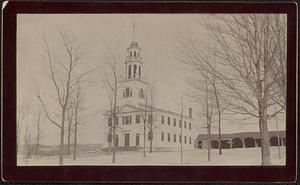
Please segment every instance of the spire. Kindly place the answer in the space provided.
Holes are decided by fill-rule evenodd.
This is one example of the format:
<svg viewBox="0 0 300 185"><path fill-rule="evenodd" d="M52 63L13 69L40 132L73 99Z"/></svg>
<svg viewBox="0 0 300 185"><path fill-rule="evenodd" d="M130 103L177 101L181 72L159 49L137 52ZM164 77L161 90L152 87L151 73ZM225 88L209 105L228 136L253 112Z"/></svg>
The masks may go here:
<svg viewBox="0 0 300 185"><path fill-rule="evenodd" d="M135 40L136 34L136 18L140 16L138 15L133 15L131 16L132 22L132 39Z"/></svg>
<svg viewBox="0 0 300 185"><path fill-rule="evenodd" d="M135 19L133 19L133 40L135 37Z"/></svg>

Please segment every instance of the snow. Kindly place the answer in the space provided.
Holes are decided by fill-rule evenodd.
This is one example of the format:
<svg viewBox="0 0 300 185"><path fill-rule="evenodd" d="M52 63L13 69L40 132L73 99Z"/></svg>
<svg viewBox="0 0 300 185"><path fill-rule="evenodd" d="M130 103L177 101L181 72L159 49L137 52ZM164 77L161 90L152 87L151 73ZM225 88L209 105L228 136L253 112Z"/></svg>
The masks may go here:
<svg viewBox="0 0 300 185"><path fill-rule="evenodd" d="M180 165L180 151L164 151L149 153L147 150L145 159L142 151L136 152L137 151L117 152L116 155L116 163L114 164L111 163L112 155L107 153L101 153L97 152L90 154L86 154L78 156L76 160L73 160L72 157L64 157L64 166L79 165L86 165L90 166L95 165L99 166L104 165L158 165L156 166L165 165ZM209 165L224 166L237 165L242 166L261 165L261 151L258 147L256 148L247 148L225 149L222 150L223 154L219 155L217 149L212 149L211 154L211 161L207 162L207 149L201 149L185 150L183 153L183 165L192 166L211 166ZM38 158L28 159L26 164L26 160L18 158L18 166L22 166L26 165L30 166L52 166L58 165L58 157L44 157L42 158ZM271 155L272 165L285 165L285 147L281 147L281 159L279 159L277 147L271 147Z"/></svg>

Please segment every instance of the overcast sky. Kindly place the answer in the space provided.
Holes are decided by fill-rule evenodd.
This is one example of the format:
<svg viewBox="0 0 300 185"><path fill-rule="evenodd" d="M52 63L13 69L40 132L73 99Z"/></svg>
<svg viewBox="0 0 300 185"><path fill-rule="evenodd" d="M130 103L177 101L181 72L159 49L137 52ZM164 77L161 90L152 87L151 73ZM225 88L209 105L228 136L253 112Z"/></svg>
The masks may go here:
<svg viewBox="0 0 300 185"><path fill-rule="evenodd" d="M157 103L159 107L173 111L178 112L176 105L176 99L185 93L186 85L185 81L187 76L186 66L180 62L177 53L177 45L176 36L189 32L196 35L205 42L207 38L206 32L198 25L199 21L206 19L204 15L186 14L177 15L175 14L145 14L134 16L136 21L136 29L134 38L132 32L133 28L132 19L133 15L125 14L92 14L88 15L78 14L69 15L63 14L18 14L17 21L17 100L18 106L23 103L30 101L32 105L30 111L32 115L35 115L38 103L36 99L33 95L32 85L34 80L42 93L50 102L53 87L49 78L49 72L47 66L47 62L42 58L45 54L45 48L42 38L45 37L51 43L56 43L58 35L58 28L64 27L73 31L76 36L84 43L88 46L86 57L84 58L86 65L82 70L92 69L102 65L105 59L105 54L108 47L120 53L120 63L123 71L126 54L126 49L132 40L137 40L142 50L143 69L148 80L155 83L156 89ZM103 76L100 69L90 75L95 83L85 86L85 104L87 112L90 116L86 119L87 124L80 127L79 143L100 143L104 140L102 128L103 124L102 111L108 103L107 97L102 80ZM224 121L223 130L224 133L247 131L258 131L258 124L253 120L248 120L246 125L238 124L232 121ZM49 123L46 118L43 118L44 137L41 143L48 144L58 144L58 129ZM195 114L197 111L197 107L185 97L186 106L193 107ZM284 117L280 117L280 130L285 128ZM205 129L200 129L201 125L200 121L197 121L193 124L198 125L199 131L203 133ZM274 122L272 120L269 125L269 130L275 130ZM29 121L33 128L36 117L32 116ZM233 119L239 116L232 116Z"/></svg>

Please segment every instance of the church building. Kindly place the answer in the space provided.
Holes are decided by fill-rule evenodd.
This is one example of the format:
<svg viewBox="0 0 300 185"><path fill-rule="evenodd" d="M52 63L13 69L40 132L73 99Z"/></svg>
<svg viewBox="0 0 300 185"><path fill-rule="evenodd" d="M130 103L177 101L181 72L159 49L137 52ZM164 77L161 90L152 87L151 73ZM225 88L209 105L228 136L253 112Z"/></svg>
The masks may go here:
<svg viewBox="0 0 300 185"><path fill-rule="evenodd" d="M144 120L145 122L145 146L149 152L150 140L152 140L152 146L153 150L166 149L180 149L181 145L181 141L184 149L192 149L194 146L194 140L192 132L193 128L192 108L188 108L182 115L171 111L152 106L149 104L150 100L149 95L149 83L144 79L143 72L142 52L137 42L132 41L127 49L127 56L124 64L125 72L124 78L118 84L118 97L117 103L118 109L115 136L115 147L126 150L133 149L140 149L143 147L144 139ZM111 147L112 143L112 119L108 116L106 116L105 127L105 147Z"/></svg>

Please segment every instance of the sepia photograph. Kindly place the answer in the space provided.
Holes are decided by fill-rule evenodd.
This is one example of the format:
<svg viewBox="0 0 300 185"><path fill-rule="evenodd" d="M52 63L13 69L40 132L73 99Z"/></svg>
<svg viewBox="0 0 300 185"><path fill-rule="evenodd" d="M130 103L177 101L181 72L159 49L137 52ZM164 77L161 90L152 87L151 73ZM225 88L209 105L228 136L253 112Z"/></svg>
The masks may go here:
<svg viewBox="0 0 300 185"><path fill-rule="evenodd" d="M286 113L287 69L287 15L278 13L242 14L145 14L113 14L17 14L16 47L16 136L17 166L200 166L286 166Z"/></svg>

